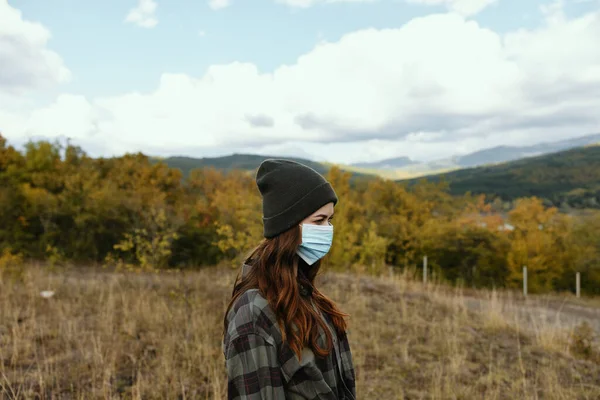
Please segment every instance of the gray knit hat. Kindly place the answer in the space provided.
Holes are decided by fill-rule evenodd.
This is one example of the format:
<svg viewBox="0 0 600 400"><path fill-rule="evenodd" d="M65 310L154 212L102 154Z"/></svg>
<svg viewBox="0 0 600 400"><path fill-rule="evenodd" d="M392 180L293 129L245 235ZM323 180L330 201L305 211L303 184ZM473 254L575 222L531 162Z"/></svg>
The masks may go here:
<svg viewBox="0 0 600 400"><path fill-rule="evenodd" d="M259 166L256 177L256 182L263 199L263 213L264 237L272 238L288 230L329 202L337 203L338 199L330 183L320 174L310 167L293 161L281 159L267 159Z"/></svg>

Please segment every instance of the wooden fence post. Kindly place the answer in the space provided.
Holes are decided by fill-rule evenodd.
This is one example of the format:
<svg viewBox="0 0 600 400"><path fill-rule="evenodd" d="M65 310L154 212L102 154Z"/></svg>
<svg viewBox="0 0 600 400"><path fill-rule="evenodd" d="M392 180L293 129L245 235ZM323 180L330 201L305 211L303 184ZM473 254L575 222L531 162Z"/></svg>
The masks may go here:
<svg viewBox="0 0 600 400"><path fill-rule="evenodd" d="M579 298L580 298L580 287L581 281L580 276L580 272L577 272L576 275L576 297Z"/></svg>
<svg viewBox="0 0 600 400"><path fill-rule="evenodd" d="M427 282L427 258L426 254L423 258L423 283L426 284Z"/></svg>
<svg viewBox="0 0 600 400"><path fill-rule="evenodd" d="M527 268L525 265L523 268L523 293L526 298L527 295L528 288L527 285Z"/></svg>

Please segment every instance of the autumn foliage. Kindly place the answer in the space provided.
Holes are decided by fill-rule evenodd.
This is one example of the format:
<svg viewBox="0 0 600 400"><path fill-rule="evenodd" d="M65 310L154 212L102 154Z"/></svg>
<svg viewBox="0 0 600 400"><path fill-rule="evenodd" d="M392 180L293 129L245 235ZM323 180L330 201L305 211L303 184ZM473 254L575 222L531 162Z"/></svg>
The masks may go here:
<svg viewBox="0 0 600 400"><path fill-rule="evenodd" d="M252 171L193 170L188 176L161 163L155 163L142 153L113 158L91 158L79 147L41 141L28 143L22 152L12 148L0 135L0 268L15 259L44 260L52 264L105 265L136 270L151 270L157 268L191 268L231 261L252 249L262 239L261 202ZM401 269L419 267L423 256L427 255L432 272L440 279L475 287L520 287L522 266L529 267L530 292L573 291L576 271L582 273L582 292L600 294L600 214L596 211L578 211L578 215L568 215L546 207L538 198L521 198L510 211L482 196L451 196L446 186L423 181L409 187L379 178L352 180L350 174L335 167L327 175L340 199L334 216L335 243L325 262L328 268L359 271L377 274L391 267Z"/></svg>

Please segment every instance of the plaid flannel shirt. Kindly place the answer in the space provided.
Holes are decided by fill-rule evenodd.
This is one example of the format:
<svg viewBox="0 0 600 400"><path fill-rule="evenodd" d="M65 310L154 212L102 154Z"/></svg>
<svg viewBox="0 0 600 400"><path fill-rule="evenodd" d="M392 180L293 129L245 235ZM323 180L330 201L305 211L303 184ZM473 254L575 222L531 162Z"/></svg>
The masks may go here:
<svg viewBox="0 0 600 400"><path fill-rule="evenodd" d="M223 350L228 377L228 400L277 400L290 399L295 400L306 399L355 400L355 376L349 344L346 334L339 338L329 318L321 314L333 335L334 346L328 357L318 359L308 347L303 350L301 362L287 344L283 343L281 333L274 314L267 301L257 289L251 289L240 296L227 315L228 328L223 341ZM321 332L318 345L325 346L326 342L325 332Z"/></svg>

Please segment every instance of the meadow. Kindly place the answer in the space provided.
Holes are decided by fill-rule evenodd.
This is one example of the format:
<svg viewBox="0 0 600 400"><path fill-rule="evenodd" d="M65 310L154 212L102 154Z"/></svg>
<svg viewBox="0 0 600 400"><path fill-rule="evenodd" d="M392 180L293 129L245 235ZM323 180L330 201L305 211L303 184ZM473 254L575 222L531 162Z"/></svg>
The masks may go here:
<svg viewBox="0 0 600 400"><path fill-rule="evenodd" d="M221 347L222 319L237 271L226 266L210 267L195 271L149 272L117 272L104 269L68 268L53 269L31 264L18 276L5 274L0 282L0 399L226 399L226 378ZM349 333L357 375L358 399L600 399L600 346L598 342L599 300L551 295L522 297L510 291L467 290L434 282L423 285L408 270L401 274L386 273L377 277L351 273L325 271L318 279L318 286L351 315Z"/></svg>

